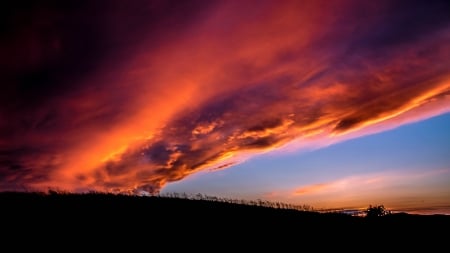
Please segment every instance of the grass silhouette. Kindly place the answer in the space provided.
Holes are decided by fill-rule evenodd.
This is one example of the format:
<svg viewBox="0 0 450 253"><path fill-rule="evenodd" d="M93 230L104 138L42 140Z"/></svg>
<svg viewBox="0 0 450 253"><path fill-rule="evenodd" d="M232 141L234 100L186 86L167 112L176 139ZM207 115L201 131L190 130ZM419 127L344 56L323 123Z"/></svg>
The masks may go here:
<svg viewBox="0 0 450 253"><path fill-rule="evenodd" d="M369 218L353 216L338 212L322 213L312 210L301 210L274 203L259 201L240 203L236 200L222 199L199 195L193 197L173 196L134 196L115 194L94 193L78 194L52 192L48 193L38 193L2 192L0 196L0 204L2 212L2 230L21 237L41 237L44 230L52 232L43 235L54 239L66 236L81 235L93 238L103 235L110 239L128 237L149 240L156 244L168 239L174 243L179 240L217 242L227 244L240 242L253 243L252 238L259 238L257 244L279 238L288 243L298 242L311 243L313 239L328 240L338 240L342 243L356 240L368 243L408 243L415 238L423 243L425 238L433 238L434 246L447 241L448 232L439 232L441 227L447 229L450 224L450 216L440 215L412 215L404 213L392 214Z"/></svg>

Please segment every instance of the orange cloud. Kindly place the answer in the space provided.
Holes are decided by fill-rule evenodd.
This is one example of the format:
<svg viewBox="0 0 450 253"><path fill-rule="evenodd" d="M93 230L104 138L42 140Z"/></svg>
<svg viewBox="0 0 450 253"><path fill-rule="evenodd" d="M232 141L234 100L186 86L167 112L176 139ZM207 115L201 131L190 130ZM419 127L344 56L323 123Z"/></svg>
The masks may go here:
<svg viewBox="0 0 450 253"><path fill-rule="evenodd" d="M447 201L449 193L442 187L445 182L439 181L439 177L444 177L449 174L450 169L438 169L440 170L420 171L390 171L357 175L340 178L332 181L322 183L307 185L285 192L284 197L290 202L308 203L318 208L337 208L341 207L360 208L365 208L369 205L375 203L383 203L394 209L413 208L422 208L423 204L423 199L427 199L427 203L432 206L447 205ZM433 180L436 188L432 189L427 185ZM429 194L433 191L433 197Z"/></svg>
<svg viewBox="0 0 450 253"><path fill-rule="evenodd" d="M327 184L314 184L316 185L312 185L304 187L299 188L294 191L294 195L310 194L313 193L322 191L327 189L331 187L333 185Z"/></svg>
<svg viewBox="0 0 450 253"><path fill-rule="evenodd" d="M435 17L432 21L415 7L393 5L386 2L372 4L355 1L338 2L328 1L269 1L256 4L252 2L214 2L207 4L194 1L188 6L178 3L149 4L145 1L126 4L116 3L101 10L83 5L80 10L88 9L100 15L89 27L77 27L77 21L84 20L85 14L49 6L45 16L48 22L32 25L19 23L6 46L15 50L16 44L42 55L26 64L7 64L9 72L5 79L0 112L0 122L0 189L59 187L70 190L145 191L156 192L168 182L175 181L204 169L224 169L252 155L277 149L298 140L311 144L316 141L331 142L367 133L371 127L393 127L416 120L413 112L421 112L422 118L445 111L449 104L450 84L450 37L447 15L440 6L426 6ZM89 36L97 47L72 42L73 38ZM44 41L55 41L55 51L48 49ZM34 10L30 15L42 18L41 10ZM395 15L400 8L406 15ZM38 42L30 46L24 40ZM65 17L63 22L57 22L60 16Z"/></svg>

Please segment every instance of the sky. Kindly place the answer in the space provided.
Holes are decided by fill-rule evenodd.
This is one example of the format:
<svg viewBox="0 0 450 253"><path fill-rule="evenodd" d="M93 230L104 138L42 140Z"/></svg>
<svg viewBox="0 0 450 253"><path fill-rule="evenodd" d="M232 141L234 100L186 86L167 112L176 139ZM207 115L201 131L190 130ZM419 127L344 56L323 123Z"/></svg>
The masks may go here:
<svg viewBox="0 0 450 253"><path fill-rule="evenodd" d="M317 149L287 152L280 151L254 157L238 165L226 170L197 173L181 181L170 183L163 189L162 194L177 192L191 194L202 193L207 195L250 200L260 199L311 206L317 209L363 209L371 205L384 205L392 211L427 214L434 213L450 213L450 130L450 112L424 121L408 124L392 130L349 140Z"/></svg>
<svg viewBox="0 0 450 253"><path fill-rule="evenodd" d="M414 211L441 212L450 206L450 139L448 133L450 117L450 6L449 1L377 1L372 3L352 0L326 1L190 1L121 1L117 0L71 1L6 1L0 12L0 191L12 191L58 189L74 192L98 191L153 194L172 191L193 192L250 199L259 198L292 203L306 203L320 208L359 207L377 202L393 208Z"/></svg>

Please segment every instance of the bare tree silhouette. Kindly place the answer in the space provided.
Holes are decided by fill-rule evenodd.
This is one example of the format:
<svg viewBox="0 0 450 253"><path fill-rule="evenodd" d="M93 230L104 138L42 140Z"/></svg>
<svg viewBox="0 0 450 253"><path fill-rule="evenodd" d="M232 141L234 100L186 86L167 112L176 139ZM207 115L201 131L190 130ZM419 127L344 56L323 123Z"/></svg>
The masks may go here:
<svg viewBox="0 0 450 253"><path fill-rule="evenodd" d="M390 214L392 213L383 206L385 205L380 205L374 206L370 205L365 212L366 213L366 217L370 218L377 217L385 216Z"/></svg>

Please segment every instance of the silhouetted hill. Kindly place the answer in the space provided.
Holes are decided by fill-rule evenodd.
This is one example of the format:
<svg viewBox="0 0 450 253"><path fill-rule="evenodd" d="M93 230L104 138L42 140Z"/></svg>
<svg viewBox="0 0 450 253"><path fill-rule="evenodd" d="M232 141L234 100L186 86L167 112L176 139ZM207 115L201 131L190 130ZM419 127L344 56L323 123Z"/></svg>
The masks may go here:
<svg viewBox="0 0 450 253"><path fill-rule="evenodd" d="M282 209L200 200L181 199L158 197L146 197L106 194L52 194L30 193L0 193L0 204L2 211L2 230L15 238L45 238L53 240L68 237L81 236L83 242L101 236L105 236L113 241L133 238L159 244L168 239L175 245L181 241L198 241L221 242L225 244L241 242L259 244L282 240L286 244L309 243L316 239L323 240L317 246L317 250L330 243L329 239L338 241L336 246L344 247L349 243L361 242L396 243L409 245L433 241L433 247L448 240L448 228L450 224L450 216L436 215L426 216L422 215L394 214L370 219L335 213L323 213Z"/></svg>

